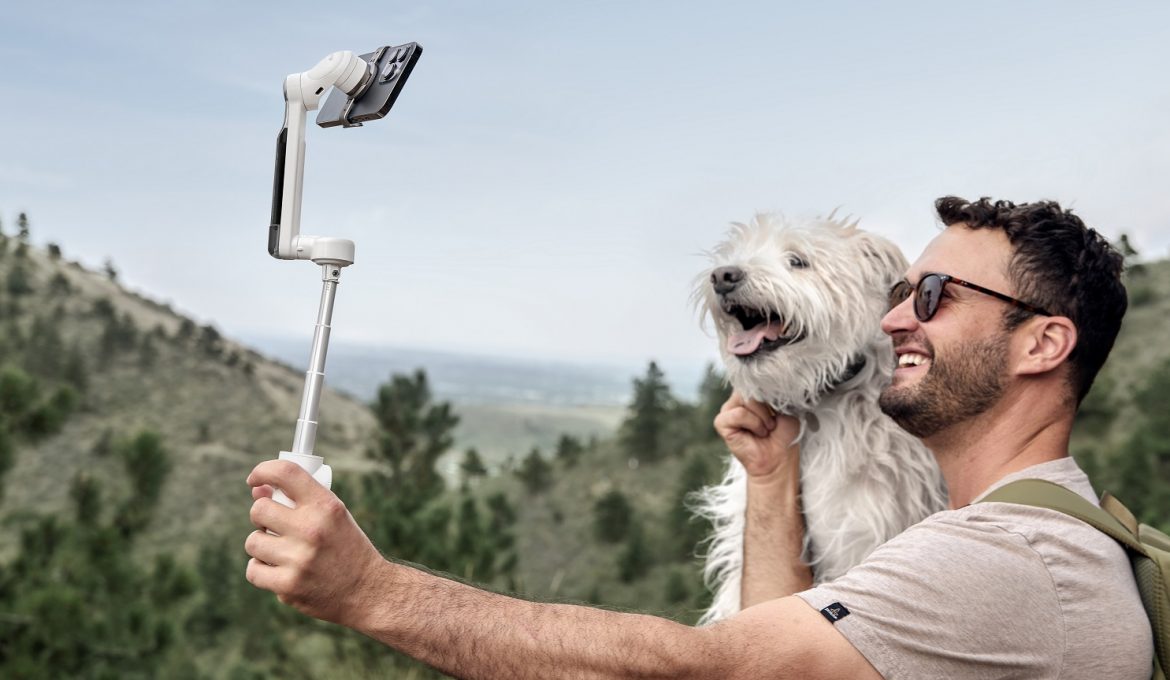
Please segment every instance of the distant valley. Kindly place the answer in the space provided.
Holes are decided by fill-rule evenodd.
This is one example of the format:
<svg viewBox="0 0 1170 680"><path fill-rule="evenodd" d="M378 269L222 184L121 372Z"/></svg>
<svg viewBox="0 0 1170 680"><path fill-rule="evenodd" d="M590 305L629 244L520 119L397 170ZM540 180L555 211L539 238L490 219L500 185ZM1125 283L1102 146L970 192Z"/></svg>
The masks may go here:
<svg viewBox="0 0 1170 680"><path fill-rule="evenodd" d="M466 448L475 446L490 468L497 468L510 457L521 458L535 447L548 454L563 433L585 440L612 435L624 416L632 391L632 379L645 371L646 365L632 362L600 364L473 355L395 347L380 347L333 341L327 354L326 385L366 403L392 375L425 370L436 399L452 401L461 420L455 431L456 444L439 465L446 476L453 480L460 455ZM306 367L311 339L246 336L242 340L264 354L302 372ZM687 400L695 398L704 368L703 363L661 362L674 395ZM328 421L328 412L322 412L322 421Z"/></svg>
<svg viewBox="0 0 1170 680"><path fill-rule="evenodd" d="M580 363L567 361L497 357L386 346L363 345L336 341L331 342L327 359L326 380L331 387L363 400L372 399L378 387L392 374L412 372L420 368L425 369L436 397L460 404L537 404L560 407L624 407L630 399L632 378L644 372L647 362ZM280 360L298 370L304 370L311 343L310 338L282 338L246 335L241 339L270 357ZM702 378L704 367L702 362L674 362L658 360L676 397L693 398Z"/></svg>

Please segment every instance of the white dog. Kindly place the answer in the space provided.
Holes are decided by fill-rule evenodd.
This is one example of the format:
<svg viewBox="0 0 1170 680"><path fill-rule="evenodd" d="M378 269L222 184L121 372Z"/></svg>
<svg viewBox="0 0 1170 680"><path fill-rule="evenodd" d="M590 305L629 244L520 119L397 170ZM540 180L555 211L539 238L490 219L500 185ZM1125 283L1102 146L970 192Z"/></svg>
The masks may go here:
<svg viewBox="0 0 1170 680"><path fill-rule="evenodd" d="M933 456L917 439L906 433L879 410L878 396L891 377L896 361L889 338L880 331L880 320L888 307L888 290L903 276L908 264L897 247L885 239L858 229L854 223L827 218L798 223L760 214L751 224L734 224L727 239L711 253L712 267L700 277L694 298L717 328L728 382L746 398L765 402L777 411L797 415L801 420L801 490L806 529L803 559L812 567L815 583L834 579L864 559L874 548L945 505L945 488ZM716 598L700 622L709 623L739 612L747 481L743 467L732 457L723 482L699 492L695 511L712 521L715 529L703 573Z"/></svg>

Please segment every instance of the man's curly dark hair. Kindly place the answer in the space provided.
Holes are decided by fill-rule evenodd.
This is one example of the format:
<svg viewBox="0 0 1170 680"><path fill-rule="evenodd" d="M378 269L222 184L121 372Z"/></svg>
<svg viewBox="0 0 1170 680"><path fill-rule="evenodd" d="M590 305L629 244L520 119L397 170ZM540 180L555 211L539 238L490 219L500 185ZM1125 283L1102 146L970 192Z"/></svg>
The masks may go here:
<svg viewBox="0 0 1170 680"><path fill-rule="evenodd" d="M1078 403L1084 398L1113 346L1127 308L1127 292L1121 280L1124 259L1098 232L1086 226L1080 218L1053 201L1016 204L1008 201L993 201L985 197L972 203L952 195L935 200L935 208L944 226L961 224L971 229L1002 229L1013 248L1008 274L1018 298L1055 315L1068 317L1076 326L1078 333L1077 343L1069 358L1071 387ZM1009 330L1033 315L1017 306L1005 311L1005 325Z"/></svg>

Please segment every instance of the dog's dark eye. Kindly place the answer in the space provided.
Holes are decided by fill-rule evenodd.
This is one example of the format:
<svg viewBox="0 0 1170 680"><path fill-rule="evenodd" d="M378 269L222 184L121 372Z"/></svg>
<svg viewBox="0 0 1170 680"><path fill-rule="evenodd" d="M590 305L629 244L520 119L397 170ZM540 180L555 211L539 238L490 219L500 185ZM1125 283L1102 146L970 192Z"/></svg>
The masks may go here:
<svg viewBox="0 0 1170 680"><path fill-rule="evenodd" d="M802 256L795 254L790 254L788 260L789 265L793 268L808 268L808 263Z"/></svg>

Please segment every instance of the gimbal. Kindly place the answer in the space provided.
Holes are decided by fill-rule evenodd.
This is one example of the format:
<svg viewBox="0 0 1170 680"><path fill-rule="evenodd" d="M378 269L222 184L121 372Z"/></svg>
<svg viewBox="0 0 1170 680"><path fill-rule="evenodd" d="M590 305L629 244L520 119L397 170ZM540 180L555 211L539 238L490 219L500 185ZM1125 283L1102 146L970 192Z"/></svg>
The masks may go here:
<svg viewBox="0 0 1170 680"><path fill-rule="evenodd" d="M278 136L272 202L272 213L268 234L268 252L278 259L309 260L321 267L323 285L310 359L291 451L281 451L278 457L297 463L328 489L331 485L332 473L321 457L313 454L334 302L341 269L354 263L354 241L339 238L299 234L305 153L305 128L307 111L317 110L322 94L333 88L316 120L320 127L359 127L365 122L382 118L388 113L422 52L422 47L415 42L396 47L384 46L371 53L359 56L349 51L333 52L308 71L287 76L284 83L285 113L283 126ZM294 503L277 489L273 499L290 506Z"/></svg>

